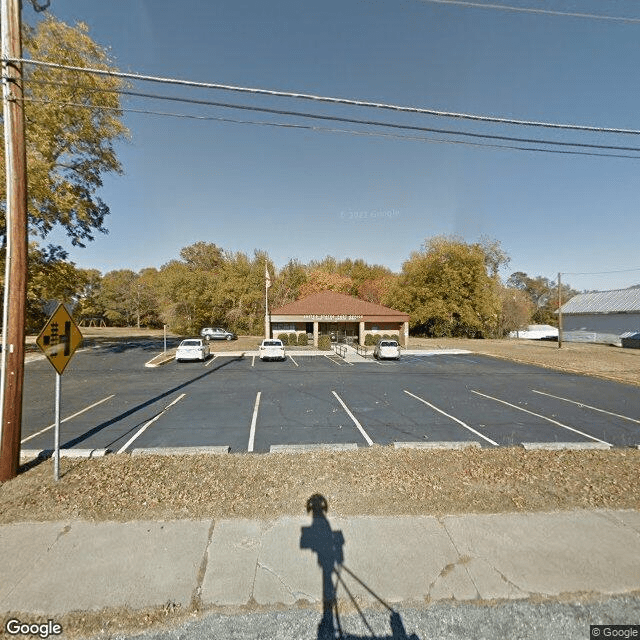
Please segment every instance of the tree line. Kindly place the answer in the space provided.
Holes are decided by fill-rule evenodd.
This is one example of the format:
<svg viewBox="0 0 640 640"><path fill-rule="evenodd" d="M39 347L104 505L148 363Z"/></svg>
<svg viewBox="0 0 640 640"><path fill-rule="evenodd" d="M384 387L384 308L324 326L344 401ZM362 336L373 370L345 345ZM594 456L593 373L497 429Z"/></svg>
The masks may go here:
<svg viewBox="0 0 640 640"><path fill-rule="evenodd" d="M183 248L179 256L159 268L149 267L136 272L128 269L114 270L103 274L97 269L78 269L59 248L42 249L34 242L30 247L30 275L28 283L28 329L36 332L44 323L54 300L65 302L72 307L76 321L102 323L107 325L159 328L165 325L178 334L195 334L204 326L223 326L240 334L261 334L264 324L265 268L270 274L269 307L273 309L314 293L326 290L340 292L409 313L411 334L435 337L501 337L530 323L556 324L557 284L543 277L531 277L521 272L513 273L504 283L499 273L511 260L497 241L485 239L471 244L458 237L439 236L429 239L404 262L400 273L393 273L389 268L359 259L338 260L330 256L304 264L294 258L278 270L265 251L254 251L253 255L225 250L210 242L201 241ZM563 301L578 292L563 284Z"/></svg>

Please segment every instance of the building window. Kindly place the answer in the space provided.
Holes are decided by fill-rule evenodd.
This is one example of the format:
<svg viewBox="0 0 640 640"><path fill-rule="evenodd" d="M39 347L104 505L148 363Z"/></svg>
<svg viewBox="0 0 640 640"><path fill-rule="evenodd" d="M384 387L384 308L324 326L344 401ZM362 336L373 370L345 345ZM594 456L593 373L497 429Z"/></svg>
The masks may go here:
<svg viewBox="0 0 640 640"><path fill-rule="evenodd" d="M272 328L273 332L278 331L285 332L283 331L291 332L296 331L295 323L273 323Z"/></svg>

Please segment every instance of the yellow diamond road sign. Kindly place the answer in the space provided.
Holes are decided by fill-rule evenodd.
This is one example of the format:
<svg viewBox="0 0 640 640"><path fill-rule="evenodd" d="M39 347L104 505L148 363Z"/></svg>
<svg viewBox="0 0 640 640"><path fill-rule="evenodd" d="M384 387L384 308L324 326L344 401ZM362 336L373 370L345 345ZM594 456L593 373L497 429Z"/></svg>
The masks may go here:
<svg viewBox="0 0 640 640"><path fill-rule="evenodd" d="M57 372L61 375L76 350L82 342L82 336L77 326L68 311L61 303L48 321L36 340L37 345L42 350Z"/></svg>

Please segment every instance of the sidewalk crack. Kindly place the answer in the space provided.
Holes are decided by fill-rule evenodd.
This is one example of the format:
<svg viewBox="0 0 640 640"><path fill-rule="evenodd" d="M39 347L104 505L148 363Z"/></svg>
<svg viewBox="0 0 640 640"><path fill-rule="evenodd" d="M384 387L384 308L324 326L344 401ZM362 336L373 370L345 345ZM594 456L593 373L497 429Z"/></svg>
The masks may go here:
<svg viewBox="0 0 640 640"><path fill-rule="evenodd" d="M457 559L456 561L445 566L438 576L429 587L428 594L431 595L431 591L437 582L445 577L457 566L463 567L466 574L476 592L476 598L481 599L480 591L473 577L470 573L466 565L473 559L467 555L462 555L442 518L437 518L437 520L442 527L450 541L457 555Z"/></svg>
<svg viewBox="0 0 640 640"><path fill-rule="evenodd" d="M256 568L256 574L258 569L262 569L270 574L275 577L291 596L296 602L301 599L306 599L310 602L315 601L315 597L311 595L304 592L294 592L278 573L269 567L259 561L258 560Z"/></svg>
<svg viewBox="0 0 640 640"><path fill-rule="evenodd" d="M202 593L202 587L208 563L208 559L209 549L215 527L215 520L212 520L208 531L208 535L203 554L196 578L196 586L194 589L191 599L190 607L192 611L200 611L202 603L201 599Z"/></svg>
<svg viewBox="0 0 640 640"><path fill-rule="evenodd" d="M15 591L25 580L37 565L40 557L37 557L31 562L29 567L11 588L7 592L4 597L5 599L11 596ZM55 539L51 544L47 546L45 553L49 553L56 545L62 536L66 535L71 529L71 524L66 524L58 533Z"/></svg>

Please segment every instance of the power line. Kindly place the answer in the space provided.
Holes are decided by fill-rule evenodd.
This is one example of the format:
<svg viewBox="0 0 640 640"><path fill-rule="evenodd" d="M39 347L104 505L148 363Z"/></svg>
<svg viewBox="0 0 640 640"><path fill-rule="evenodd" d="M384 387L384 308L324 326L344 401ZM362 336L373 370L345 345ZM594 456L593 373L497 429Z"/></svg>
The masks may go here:
<svg viewBox="0 0 640 640"><path fill-rule="evenodd" d="M373 131L364 131L323 127L290 123L282 123L267 121L242 120L217 116L207 116L188 114L184 114L137 109L69 103L55 102L25 98L25 102L39 103L80 108L109 110L113 111L139 114L222 122L237 124L247 124L321 132L338 133L360 136L379 137L401 140L409 140L445 144L456 144L474 147L560 154L597 157L607 157L627 159L640 159L640 155L614 154L552 149L547 149L536 147L527 147L486 143L476 143L468 141L396 134Z"/></svg>
<svg viewBox="0 0 640 640"><path fill-rule="evenodd" d="M490 139L531 144L540 144L608 150L636 152L640 153L640 147L633 147L547 140L532 138L522 138L502 135L443 129L416 125L406 125L375 120L369 120L296 111L222 102L146 93L117 89L108 89L104 90L64 83L59 83L48 81L35 81L39 84L61 86L76 90L95 92L116 93L124 95L207 106L211 106L273 114L372 126L386 127L404 130L411 130L484 139Z"/></svg>
<svg viewBox="0 0 640 640"><path fill-rule="evenodd" d="M640 23L640 18L630 18L619 16L612 16L604 14L598 14L575 12L569 12L527 7L489 3L473 2L465 0L419 0L419 2L448 5L455 5L473 8L477 8L534 14L588 19L635 24Z"/></svg>
<svg viewBox="0 0 640 640"><path fill-rule="evenodd" d="M57 69L102 75L127 79L218 90L276 97L283 97L328 103L371 108L375 108L394 111L484 122L523 126L605 133L640 135L640 130L582 125L566 123L554 123L539 121L535 121L453 112L383 103L294 92L237 86L218 83L206 83L179 79L128 73L85 67L72 66L31 59L19 58L7 58L2 61L9 63L21 63Z"/></svg>
<svg viewBox="0 0 640 640"><path fill-rule="evenodd" d="M621 273L636 272L640 271L640 267L636 268L617 270L597 272L560 272L564 275L603 275Z"/></svg>

